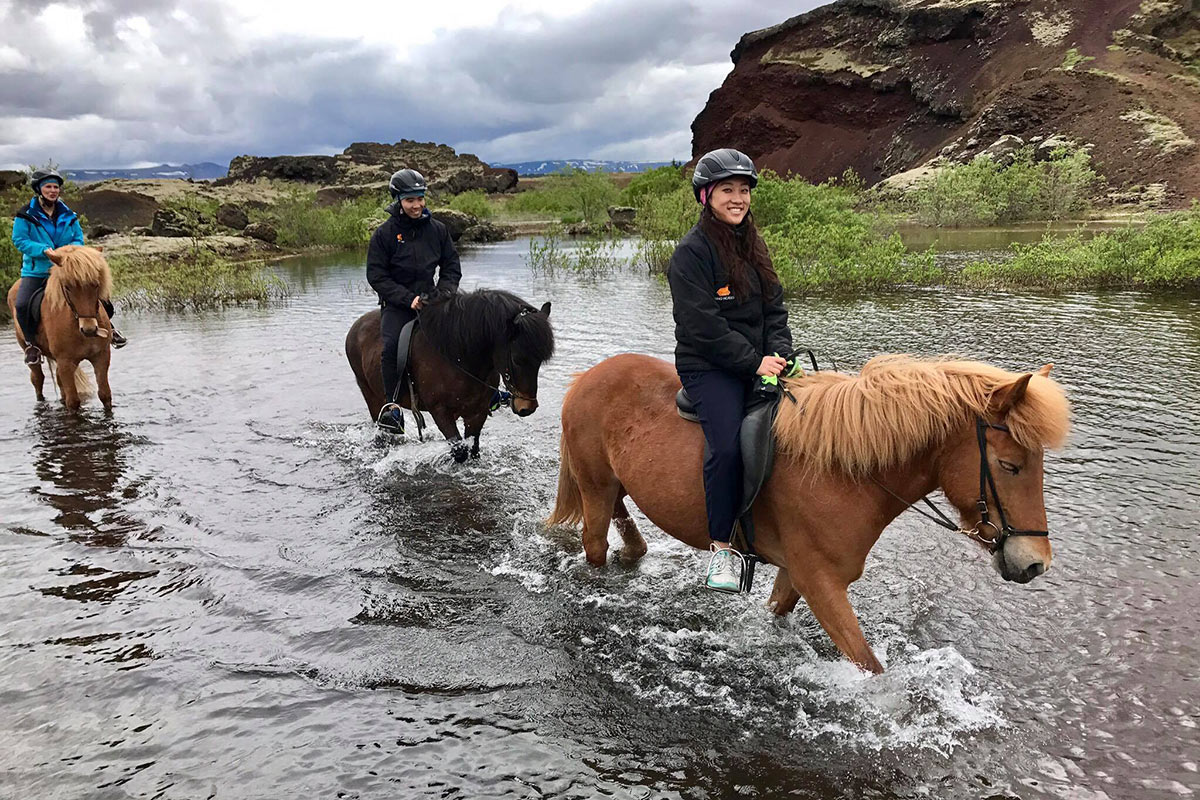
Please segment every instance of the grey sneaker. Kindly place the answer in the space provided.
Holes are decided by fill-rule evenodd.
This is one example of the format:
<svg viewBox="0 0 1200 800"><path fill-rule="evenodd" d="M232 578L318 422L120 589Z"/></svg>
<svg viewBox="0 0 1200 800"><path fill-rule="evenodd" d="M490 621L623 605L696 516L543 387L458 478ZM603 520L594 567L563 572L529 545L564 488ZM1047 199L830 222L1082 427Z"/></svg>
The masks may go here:
<svg viewBox="0 0 1200 800"><path fill-rule="evenodd" d="M381 409L377 419L377 425L381 428L389 432L397 434L402 434L405 432L403 415L401 407L395 403L386 403Z"/></svg>
<svg viewBox="0 0 1200 800"><path fill-rule="evenodd" d="M740 592L741 584L741 574L744 566L741 554L730 548L718 548L715 544L711 546L712 552L707 570L705 584L707 588L723 592L736 593Z"/></svg>

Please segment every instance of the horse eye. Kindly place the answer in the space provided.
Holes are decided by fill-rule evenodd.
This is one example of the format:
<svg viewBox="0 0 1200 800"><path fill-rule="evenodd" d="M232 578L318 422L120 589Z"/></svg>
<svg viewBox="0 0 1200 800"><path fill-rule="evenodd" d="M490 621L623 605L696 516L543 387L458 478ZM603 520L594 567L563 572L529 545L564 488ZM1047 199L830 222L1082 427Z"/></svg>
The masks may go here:
<svg viewBox="0 0 1200 800"><path fill-rule="evenodd" d="M1010 462L999 460L1000 467L1010 474L1015 475L1020 472L1021 467Z"/></svg>

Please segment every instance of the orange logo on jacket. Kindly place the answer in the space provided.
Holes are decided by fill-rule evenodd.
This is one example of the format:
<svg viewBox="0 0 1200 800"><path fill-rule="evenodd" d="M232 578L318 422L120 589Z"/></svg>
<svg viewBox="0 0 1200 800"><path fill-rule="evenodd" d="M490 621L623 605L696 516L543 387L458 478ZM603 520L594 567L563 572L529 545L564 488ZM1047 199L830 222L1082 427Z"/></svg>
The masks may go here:
<svg viewBox="0 0 1200 800"><path fill-rule="evenodd" d="M397 241L401 243L404 241L403 236L401 233L397 233L396 238Z"/></svg>
<svg viewBox="0 0 1200 800"><path fill-rule="evenodd" d="M716 296L721 299L732 299L732 294L729 284L717 289Z"/></svg>

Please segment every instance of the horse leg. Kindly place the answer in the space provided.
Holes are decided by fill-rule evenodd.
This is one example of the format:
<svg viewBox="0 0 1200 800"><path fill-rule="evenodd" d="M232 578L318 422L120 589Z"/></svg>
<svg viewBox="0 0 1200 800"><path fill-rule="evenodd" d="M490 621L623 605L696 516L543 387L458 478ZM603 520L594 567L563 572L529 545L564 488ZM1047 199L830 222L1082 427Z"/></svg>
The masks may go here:
<svg viewBox="0 0 1200 800"><path fill-rule="evenodd" d="M781 567L778 571L771 594L767 603L767 608L773 613L779 616L784 616L792 612L800 599L800 595L792 584L791 578L786 568Z"/></svg>
<svg viewBox="0 0 1200 800"><path fill-rule="evenodd" d="M629 513L624 503L623 495L619 494L613 505L613 518L624 543L620 553L621 560L626 563L635 563L647 553L647 544Z"/></svg>
<svg viewBox="0 0 1200 800"><path fill-rule="evenodd" d="M482 428L488 416L486 409L481 413L464 419L464 438L469 438L473 440L470 451L470 458L479 458L480 453L479 444L480 436Z"/></svg>
<svg viewBox="0 0 1200 800"><path fill-rule="evenodd" d="M602 566L606 563L608 547L608 533L616 503L620 503L618 486L614 485L609 487L580 486L583 506L583 522L582 539L588 562L594 566Z"/></svg>
<svg viewBox="0 0 1200 800"><path fill-rule="evenodd" d="M40 361L38 364L30 366L30 379L35 391L37 401L44 401L44 385L45 375Z"/></svg>
<svg viewBox="0 0 1200 800"><path fill-rule="evenodd" d="M430 412L436 426L450 444L452 457L458 464L465 462L469 454L469 449L459 432L456 418L439 408L431 408Z"/></svg>
<svg viewBox="0 0 1200 800"><path fill-rule="evenodd" d="M81 403L75 381L75 374L78 368L79 362L61 359L56 363L56 377L60 390L63 403L69 409L78 409Z"/></svg>
<svg viewBox="0 0 1200 800"><path fill-rule="evenodd" d="M97 395L106 410L112 411L112 393L108 378L108 373L111 361L111 348L104 348L100 355L95 358L92 362L97 388Z"/></svg>
<svg viewBox="0 0 1200 800"><path fill-rule="evenodd" d="M831 580L816 585L804 592L805 600L816 618L838 648L847 658L862 669L880 675L884 670L866 641L847 595L847 587Z"/></svg>

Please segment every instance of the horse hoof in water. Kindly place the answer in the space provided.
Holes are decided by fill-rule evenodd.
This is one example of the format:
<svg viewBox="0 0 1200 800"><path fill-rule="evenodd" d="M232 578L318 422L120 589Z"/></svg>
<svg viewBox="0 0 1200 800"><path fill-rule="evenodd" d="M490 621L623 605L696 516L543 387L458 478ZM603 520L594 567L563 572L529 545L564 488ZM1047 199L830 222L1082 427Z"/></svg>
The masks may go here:
<svg viewBox="0 0 1200 800"><path fill-rule="evenodd" d="M458 441L451 444L451 453L453 458L456 463L461 464L466 461L470 453L470 449L466 443L461 441Z"/></svg>

